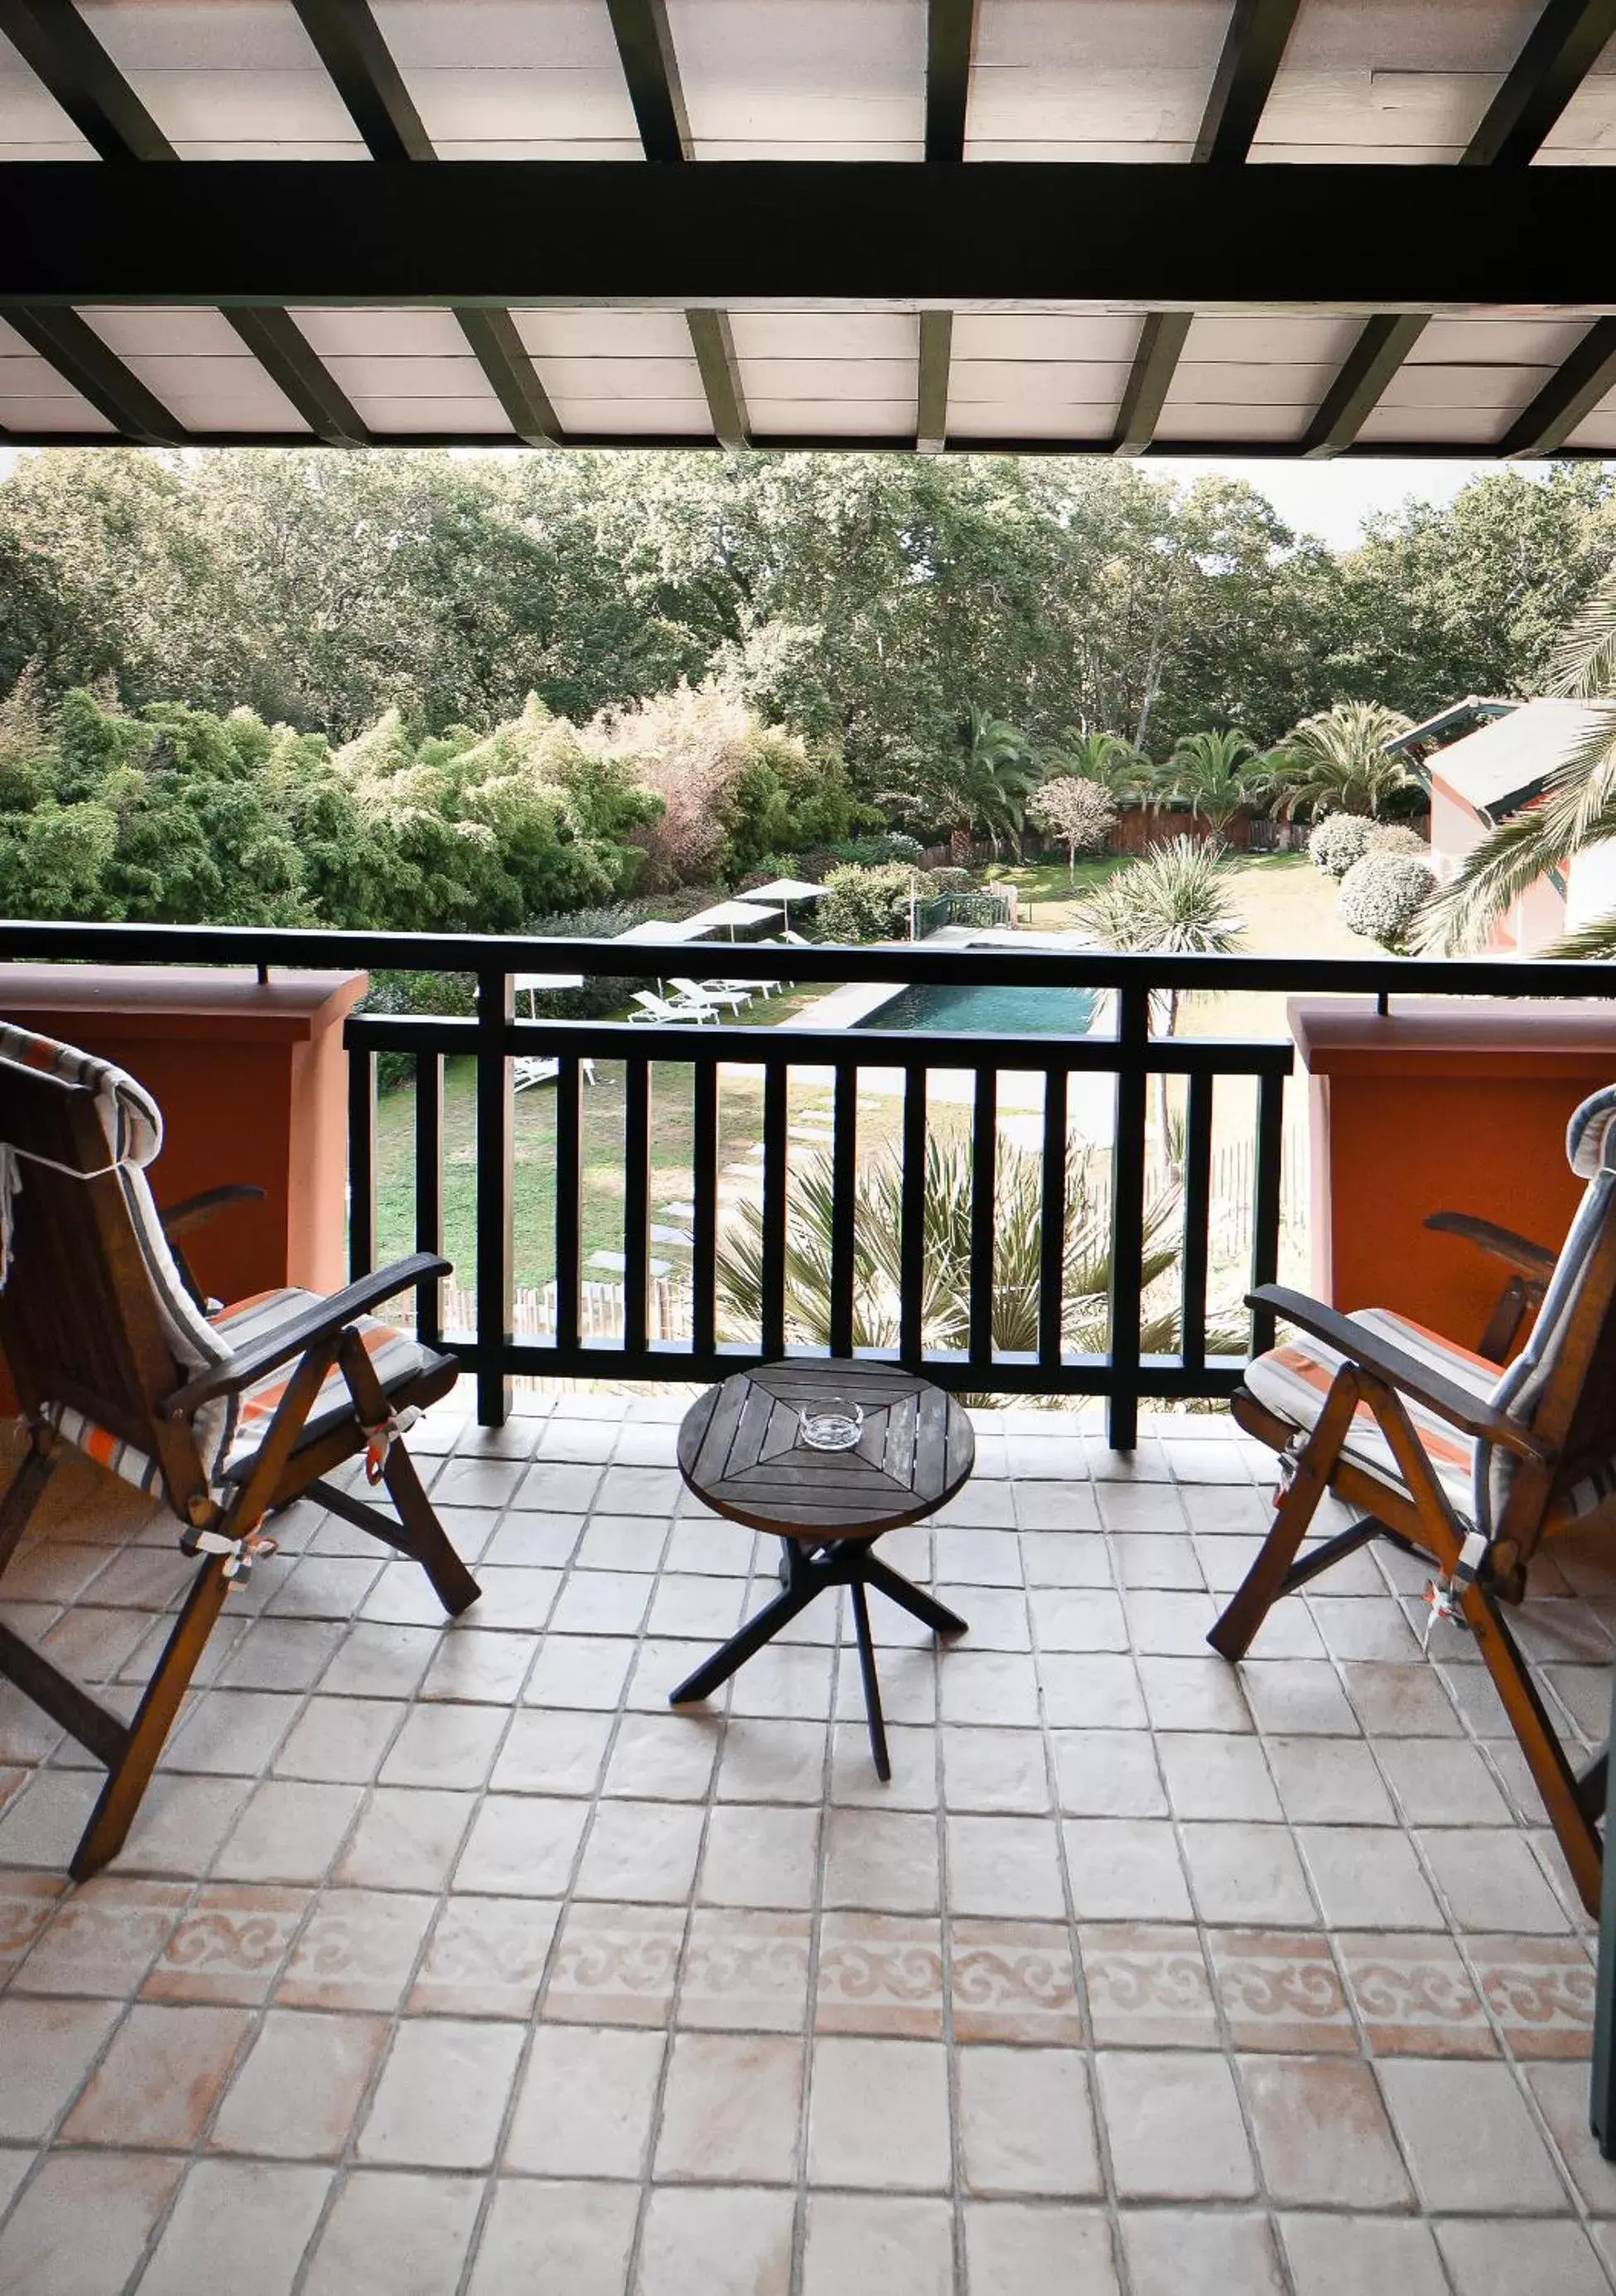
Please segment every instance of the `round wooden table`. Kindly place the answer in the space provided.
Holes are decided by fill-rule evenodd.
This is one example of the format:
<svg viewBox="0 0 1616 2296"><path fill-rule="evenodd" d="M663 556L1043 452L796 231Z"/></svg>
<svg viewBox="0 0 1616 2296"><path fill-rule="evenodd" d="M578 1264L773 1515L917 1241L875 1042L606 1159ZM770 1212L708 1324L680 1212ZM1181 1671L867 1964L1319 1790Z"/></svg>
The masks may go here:
<svg viewBox="0 0 1616 2296"><path fill-rule="evenodd" d="M967 1623L878 1560L871 1549L882 1533L932 1514L964 1486L974 1464L974 1436L967 1414L950 1396L917 1374L887 1365L816 1360L768 1365L735 1375L704 1392L684 1419L677 1444L678 1463L686 1485L717 1513L783 1539L783 1591L670 1694L675 1706L707 1698L824 1590L846 1585L850 1591L874 1759L883 1781L890 1773L865 1591L873 1587L943 1636L964 1633ZM835 1398L860 1404L865 1418L857 1445L840 1452L817 1449L801 1439L801 1414Z"/></svg>

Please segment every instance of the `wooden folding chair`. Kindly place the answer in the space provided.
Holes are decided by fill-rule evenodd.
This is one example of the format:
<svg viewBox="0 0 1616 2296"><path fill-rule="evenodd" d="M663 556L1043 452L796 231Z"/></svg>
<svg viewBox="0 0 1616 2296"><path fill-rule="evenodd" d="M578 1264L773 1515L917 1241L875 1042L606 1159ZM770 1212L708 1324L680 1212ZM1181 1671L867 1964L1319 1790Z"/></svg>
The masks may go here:
<svg viewBox="0 0 1616 2296"><path fill-rule="evenodd" d="M447 1541L398 1436L418 1410L453 1388L457 1365L365 1312L417 1282L449 1274L449 1263L424 1253L399 1261L325 1298L291 1287L207 1315L169 1239L250 1190L211 1190L160 1216L144 1171L161 1144L160 1118L142 1087L111 1065L13 1027L0 1026L0 1342L22 1406L29 1448L0 1505L1 1577L67 1443L170 1507L199 1569L131 1722L108 1710L8 1628L0 1625L0 1670L107 1767L107 1781L70 1866L76 1880L97 1872L121 1847L216 1618L233 1583L271 1541L258 1529L266 1516L306 1494L422 1564L448 1613L459 1614L480 1589ZM386 1485L397 1519L324 1480L362 1452L371 1481Z"/></svg>
<svg viewBox="0 0 1616 2296"><path fill-rule="evenodd" d="M1616 1491L1616 1086L1583 1103L1567 1130L1570 1162L1589 1184L1565 1242L1545 1281L1538 1246L1514 1261L1525 1282L1543 1284L1540 1308L1525 1346L1506 1369L1385 1310L1341 1314L1284 1287L1265 1287L1251 1297L1292 1327L1295 1337L1251 1364L1231 1405L1239 1423L1282 1456L1274 1521L1249 1574L1208 1637L1228 1660L1243 1657L1273 1603L1378 1536L1431 1558L1438 1573L1425 1593L1432 1620L1461 1624L1473 1635L1543 1800L1585 1906L1599 1910L1606 1754L1574 1772L1499 1606L1521 1601L1529 1562L1542 1539L1594 1515ZM1354 1511L1355 1522L1301 1556L1301 1545L1326 1488Z"/></svg>

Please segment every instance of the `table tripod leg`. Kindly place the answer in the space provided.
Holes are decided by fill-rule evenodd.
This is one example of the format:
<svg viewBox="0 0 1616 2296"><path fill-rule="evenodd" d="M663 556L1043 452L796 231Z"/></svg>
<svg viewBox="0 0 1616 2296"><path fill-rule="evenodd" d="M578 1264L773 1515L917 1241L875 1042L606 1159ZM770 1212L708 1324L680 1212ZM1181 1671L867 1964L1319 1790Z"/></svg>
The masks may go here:
<svg viewBox="0 0 1616 2296"><path fill-rule="evenodd" d="M865 1588L857 1578L849 1583L856 1627L869 1735L876 1772L883 1783L890 1780L890 1760Z"/></svg>
<svg viewBox="0 0 1616 2296"><path fill-rule="evenodd" d="M669 1704L677 1705L707 1698L813 1600L821 1589L820 1581L801 1579L773 1600L669 1694Z"/></svg>
<svg viewBox="0 0 1616 2296"><path fill-rule="evenodd" d="M874 1555L865 1556L859 1572L865 1581L939 1634L951 1636L968 1632L968 1623L913 1585Z"/></svg>

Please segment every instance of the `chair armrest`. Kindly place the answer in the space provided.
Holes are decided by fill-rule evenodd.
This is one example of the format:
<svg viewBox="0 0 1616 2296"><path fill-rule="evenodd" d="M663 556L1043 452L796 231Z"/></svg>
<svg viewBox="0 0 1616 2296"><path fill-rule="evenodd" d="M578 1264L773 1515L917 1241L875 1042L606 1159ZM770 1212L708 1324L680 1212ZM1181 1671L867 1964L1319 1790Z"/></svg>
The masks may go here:
<svg viewBox="0 0 1616 2296"><path fill-rule="evenodd" d="M1263 1286L1248 1295L1248 1304L1268 1309L1278 1317L1320 1340L1405 1396L1422 1404L1468 1434L1534 1460L1551 1462L1556 1454L1515 1422L1469 1391L1343 1315L1284 1286Z"/></svg>
<svg viewBox="0 0 1616 2296"><path fill-rule="evenodd" d="M188 1234L232 1204L264 1199L266 1189L254 1184L232 1183L205 1190L160 1210L159 1217L165 1234L169 1239Z"/></svg>
<svg viewBox="0 0 1616 2296"><path fill-rule="evenodd" d="M1456 1211L1441 1210L1429 1216L1423 1224L1430 1230L1455 1234L1502 1260L1532 1281L1546 1282L1556 1265L1557 1256L1553 1250L1482 1218Z"/></svg>
<svg viewBox="0 0 1616 2296"><path fill-rule="evenodd" d="M204 1403L237 1391L297 1357L373 1307L419 1283L442 1277L452 1272L452 1262L434 1254L418 1252L360 1279L295 1314L265 1335L256 1346L198 1375L170 1395L164 1408L169 1417L185 1417Z"/></svg>

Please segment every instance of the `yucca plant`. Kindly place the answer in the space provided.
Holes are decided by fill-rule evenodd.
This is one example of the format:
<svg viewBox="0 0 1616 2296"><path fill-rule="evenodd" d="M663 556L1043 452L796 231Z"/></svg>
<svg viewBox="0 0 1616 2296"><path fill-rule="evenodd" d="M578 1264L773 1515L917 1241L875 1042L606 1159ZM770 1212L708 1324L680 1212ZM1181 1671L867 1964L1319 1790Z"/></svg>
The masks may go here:
<svg viewBox="0 0 1616 2296"><path fill-rule="evenodd" d="M961 1349L968 1343L971 1311L972 1153L969 1142L931 1136L926 1145L920 1328L927 1349ZM1043 1233L1042 1159L1001 1143L996 1174L992 1338L997 1353L1031 1352L1037 1348ZM890 1349L898 1343L901 1313L902 1164L894 1150L862 1167L856 1185L852 1233L854 1347ZM1088 1158L1075 1155L1067 1167L1062 1256L1064 1344L1079 1351L1103 1354L1109 1346L1110 1214ZM828 1346L831 1328L831 1267L837 1214L829 1161L816 1157L794 1174L787 1215L786 1333L792 1342ZM736 1338L756 1330L762 1309L762 1221L758 1206L742 1202L717 1256L720 1299ZM1142 1277L1146 1297L1177 1265L1177 1224L1181 1192L1171 1183L1153 1197L1145 1214ZM1178 1302L1147 1308L1140 1341L1145 1353L1170 1351L1178 1345ZM1213 1351L1238 1349L1240 1340L1222 1331L1208 1334Z"/></svg>

